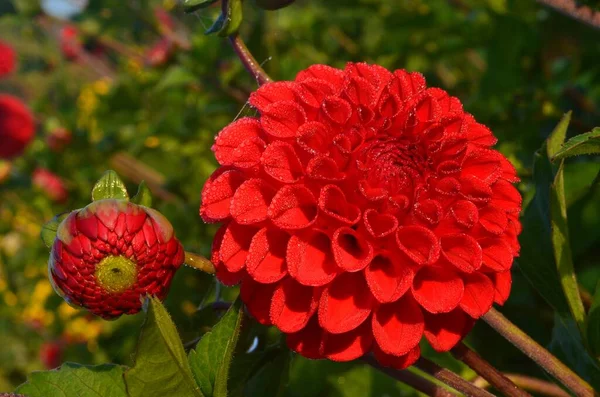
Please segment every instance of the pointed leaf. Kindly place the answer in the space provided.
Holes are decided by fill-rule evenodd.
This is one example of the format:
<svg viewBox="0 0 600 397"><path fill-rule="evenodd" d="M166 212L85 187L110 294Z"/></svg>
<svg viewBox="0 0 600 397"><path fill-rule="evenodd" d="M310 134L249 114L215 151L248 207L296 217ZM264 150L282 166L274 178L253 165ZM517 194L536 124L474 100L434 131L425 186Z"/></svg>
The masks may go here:
<svg viewBox="0 0 600 397"><path fill-rule="evenodd" d="M576 136L567 141L552 157L552 161L555 161L574 156L590 154L600 154L600 128L598 127L589 132Z"/></svg>
<svg viewBox="0 0 600 397"><path fill-rule="evenodd" d="M588 342L590 349L592 353L596 358L600 357L600 281L596 288L592 305L589 311L587 321L587 330Z"/></svg>
<svg viewBox="0 0 600 397"><path fill-rule="evenodd" d="M137 348L134 366L125 373L125 381L131 397L140 396L159 395L163 396L202 397L202 393L196 384L188 363L184 349L176 329L168 313L157 298L151 297L145 303L146 318L143 325Z"/></svg>
<svg viewBox="0 0 600 397"><path fill-rule="evenodd" d="M115 171L107 170L93 188L92 193L92 200L94 201L111 198L128 200L129 198L125 185Z"/></svg>
<svg viewBox="0 0 600 397"><path fill-rule="evenodd" d="M219 322L214 326L212 330L205 334L198 343L195 349L190 352L189 357L189 362L194 376L203 393L207 396L223 397L227 397L227 383L233 355L239 336L243 316L242 301L238 298Z"/></svg>
<svg viewBox="0 0 600 397"><path fill-rule="evenodd" d="M145 181L142 181L139 185L138 190L135 196L131 200L133 203L147 207L152 207L152 197L150 189L146 185Z"/></svg>
<svg viewBox="0 0 600 397"><path fill-rule="evenodd" d="M71 212L67 212L62 214L57 215L45 224L42 226L41 233L41 238L45 245L49 248L51 248L53 244L56 237L57 231L60 224Z"/></svg>
<svg viewBox="0 0 600 397"><path fill-rule="evenodd" d="M552 227L551 234L555 260L562 288L567 300L571 313L579 328L585 341L585 313L579 290L574 268L570 243L567 219L567 209L564 190L564 168L563 161L561 161L553 183L551 187L550 196L551 223Z"/></svg>
<svg viewBox="0 0 600 397"><path fill-rule="evenodd" d="M547 153L549 159L555 156L557 152L559 152L565 140L572 112L570 111L563 115L563 116L548 138L547 141Z"/></svg>
<svg viewBox="0 0 600 397"><path fill-rule="evenodd" d="M15 392L30 397L62 397L67 396L90 397L128 397L123 376L123 366L108 364L93 366L87 366L66 362L57 369L49 371L34 372L29 375L28 381L17 388Z"/></svg>

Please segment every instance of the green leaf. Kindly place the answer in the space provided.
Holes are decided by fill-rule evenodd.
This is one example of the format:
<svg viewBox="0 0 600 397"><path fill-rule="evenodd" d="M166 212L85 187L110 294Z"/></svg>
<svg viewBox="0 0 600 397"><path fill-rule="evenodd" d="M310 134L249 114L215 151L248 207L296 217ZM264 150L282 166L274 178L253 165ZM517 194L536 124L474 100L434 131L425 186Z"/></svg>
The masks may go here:
<svg viewBox="0 0 600 397"><path fill-rule="evenodd" d="M244 391L244 396L270 396L277 397L282 395L289 380L290 365L292 354L288 349L276 349L267 359L263 361L259 370L249 380L246 384Z"/></svg>
<svg viewBox="0 0 600 397"><path fill-rule="evenodd" d="M45 245L49 248L51 248L54 242L60 224L71 212L67 212L62 214L57 215L45 224L42 226L41 233L41 238Z"/></svg>
<svg viewBox="0 0 600 397"><path fill-rule="evenodd" d="M167 89L171 89L177 87L181 87L197 81L197 77L195 75L185 68L180 66L173 66L166 70L163 76L154 88L157 91L162 91Z"/></svg>
<svg viewBox="0 0 600 397"><path fill-rule="evenodd" d="M127 389L131 397L153 395L186 397L203 396L195 382L182 344L176 329L169 315L161 303L157 298L153 297L147 300L145 304L145 310L147 314L138 343L134 366L125 373L125 381L127 385Z"/></svg>
<svg viewBox="0 0 600 397"><path fill-rule="evenodd" d="M577 324L571 319L565 319L555 314L555 323L552 334L552 339L548 349L553 353L570 368L585 380L596 390L600 390L600 367L597 361L591 357L585 348L583 342L577 329Z"/></svg>
<svg viewBox="0 0 600 397"><path fill-rule="evenodd" d="M574 156L590 154L600 154L600 126L591 131L574 137L567 141L559 150L555 152L551 161L555 161Z"/></svg>
<svg viewBox="0 0 600 397"><path fill-rule="evenodd" d="M128 200L129 198L125 185L115 171L107 170L93 188L92 193L92 200L95 201L105 199L121 199Z"/></svg>
<svg viewBox="0 0 600 397"><path fill-rule="evenodd" d="M238 340L243 316L242 301L238 298L219 322L214 326L212 330L206 333L198 343L195 349L190 352L189 359L193 374L203 393L207 396L227 397L227 383L234 350Z"/></svg>
<svg viewBox="0 0 600 397"><path fill-rule="evenodd" d="M120 365L107 364L95 366L87 366L67 362L57 369L49 371L34 372L29 375L28 381L17 388L15 392L30 397L63 397L67 396L90 397L128 397L123 376L123 369Z"/></svg>
<svg viewBox="0 0 600 397"><path fill-rule="evenodd" d="M567 219L567 209L564 190L564 165L562 160L550 190L550 205L552 230L551 235L555 261L560 279L561 285L564 292L572 315L578 325L585 341L585 313L579 290L574 268L570 243Z"/></svg>
<svg viewBox="0 0 600 397"><path fill-rule="evenodd" d="M600 357L600 283L599 281L596 287L592 305L589 311L586 326L587 330L588 342L589 347L592 353L596 357Z"/></svg>
<svg viewBox="0 0 600 397"><path fill-rule="evenodd" d="M219 36L226 37L235 34L238 30L243 18L242 0L230 0L227 4L228 6L226 11L221 13L217 20L213 24L204 34L209 34L218 33Z"/></svg>
<svg viewBox="0 0 600 397"><path fill-rule="evenodd" d="M228 385L228 397L241 397L243 394L244 388L249 378L258 370L265 359L265 356L270 352L257 352L240 354L235 356L234 357L231 364Z"/></svg>
<svg viewBox="0 0 600 397"><path fill-rule="evenodd" d="M201 9L206 8L213 4L217 2L219 0L184 0L183 4L184 12L189 13L191 13Z"/></svg>
<svg viewBox="0 0 600 397"><path fill-rule="evenodd" d="M560 150L565 140L572 113L573 112L569 111L563 116L548 138L547 141L547 152L548 158L553 158Z"/></svg>
<svg viewBox="0 0 600 397"><path fill-rule="evenodd" d="M135 196L131 200L133 203L147 207L152 207L152 197L150 189L146 185L145 181L142 181L139 185L138 190Z"/></svg>

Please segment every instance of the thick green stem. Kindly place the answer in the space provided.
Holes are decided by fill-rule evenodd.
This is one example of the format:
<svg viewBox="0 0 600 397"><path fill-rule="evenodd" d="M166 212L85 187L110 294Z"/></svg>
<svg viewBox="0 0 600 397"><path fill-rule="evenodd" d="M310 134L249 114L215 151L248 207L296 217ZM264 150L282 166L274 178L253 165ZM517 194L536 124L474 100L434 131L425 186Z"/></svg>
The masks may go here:
<svg viewBox="0 0 600 397"><path fill-rule="evenodd" d="M482 317L486 322L500 334L544 369L574 393L578 396L593 396L593 389L586 381L582 379L559 360L520 329L494 308L492 308L487 314Z"/></svg>
<svg viewBox="0 0 600 397"><path fill-rule="evenodd" d="M230 35L229 40L234 50L248 72L254 77L260 86L266 83L272 82L272 80L256 60L251 53L243 41L238 34L235 34L231 36Z"/></svg>

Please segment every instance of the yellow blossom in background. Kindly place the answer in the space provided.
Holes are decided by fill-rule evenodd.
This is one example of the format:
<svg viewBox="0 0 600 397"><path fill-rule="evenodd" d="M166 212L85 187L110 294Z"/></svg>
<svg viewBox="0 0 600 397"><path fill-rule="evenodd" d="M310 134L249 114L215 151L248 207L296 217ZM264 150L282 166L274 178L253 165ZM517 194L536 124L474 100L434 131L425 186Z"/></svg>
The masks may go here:
<svg viewBox="0 0 600 397"><path fill-rule="evenodd" d="M97 339L103 330L103 325L102 320L96 319L90 319L83 317L77 317L70 321L69 320L65 326L64 335L66 339L75 342L88 342Z"/></svg>

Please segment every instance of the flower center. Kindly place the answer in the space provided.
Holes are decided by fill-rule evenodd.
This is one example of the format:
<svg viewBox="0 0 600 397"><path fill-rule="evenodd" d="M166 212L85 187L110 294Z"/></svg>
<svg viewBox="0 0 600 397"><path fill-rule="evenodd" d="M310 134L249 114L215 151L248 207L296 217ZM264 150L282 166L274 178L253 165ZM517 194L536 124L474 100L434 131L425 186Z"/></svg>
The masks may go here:
<svg viewBox="0 0 600 397"><path fill-rule="evenodd" d="M122 256L108 256L96 265L95 276L98 283L104 290L110 293L119 293L123 292L134 285L137 280L137 265L132 261Z"/></svg>

